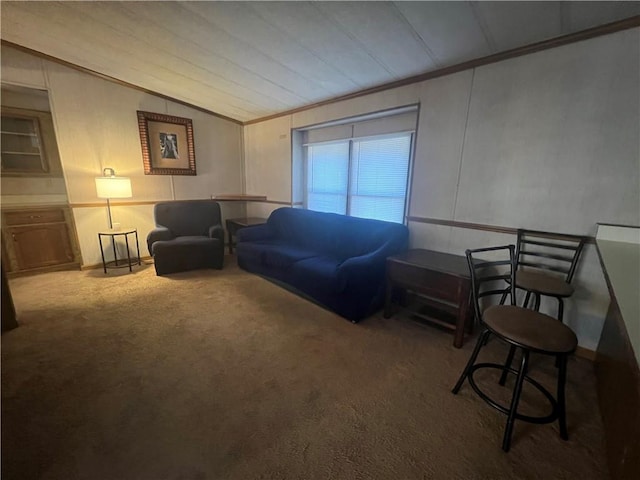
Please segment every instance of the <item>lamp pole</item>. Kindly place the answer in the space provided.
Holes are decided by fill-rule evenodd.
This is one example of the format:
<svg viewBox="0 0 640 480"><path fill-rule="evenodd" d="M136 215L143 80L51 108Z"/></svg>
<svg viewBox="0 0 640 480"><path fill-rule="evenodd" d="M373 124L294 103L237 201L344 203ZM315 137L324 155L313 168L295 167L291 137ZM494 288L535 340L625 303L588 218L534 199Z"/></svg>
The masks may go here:
<svg viewBox="0 0 640 480"><path fill-rule="evenodd" d="M108 214L109 222L109 226L110 230L113 229L111 213L110 208L110 199L108 198L107 197Z"/></svg>

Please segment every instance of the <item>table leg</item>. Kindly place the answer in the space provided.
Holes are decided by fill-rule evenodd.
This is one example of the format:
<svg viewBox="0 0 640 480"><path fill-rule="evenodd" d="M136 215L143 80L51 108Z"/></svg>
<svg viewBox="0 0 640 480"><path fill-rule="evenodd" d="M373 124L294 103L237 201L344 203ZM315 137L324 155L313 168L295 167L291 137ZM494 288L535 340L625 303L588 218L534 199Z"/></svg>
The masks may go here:
<svg viewBox="0 0 640 480"><path fill-rule="evenodd" d="M114 262L115 266L118 266L117 251L116 247L115 236L111 235L113 249L114 257Z"/></svg>
<svg viewBox="0 0 640 480"><path fill-rule="evenodd" d="M130 272L132 272L132 265L131 261L130 254L128 239L128 234L125 234L124 237L125 237L125 241L127 254L128 264Z"/></svg>
<svg viewBox="0 0 640 480"><path fill-rule="evenodd" d="M228 243L229 253L232 254L233 254L232 232L232 230L229 226L228 228Z"/></svg>
<svg viewBox="0 0 640 480"><path fill-rule="evenodd" d="M102 237L99 233L98 235L101 253L102 260L104 273L106 274L107 272L106 263L104 255L102 240Z"/></svg>
<svg viewBox="0 0 640 480"><path fill-rule="evenodd" d="M137 249L138 265L141 265L140 251L139 247L138 234L136 229L135 233L136 245Z"/></svg>
<svg viewBox="0 0 640 480"><path fill-rule="evenodd" d="M466 311L467 319L467 331L469 334L473 334L475 327L476 320L475 317L475 309L473 305L473 298L470 290L469 293L467 303L467 313Z"/></svg>
<svg viewBox="0 0 640 480"><path fill-rule="evenodd" d="M392 315L392 307L391 303L394 286L393 288L393 282L388 278L386 283L385 300L383 318L390 318Z"/></svg>
<svg viewBox="0 0 640 480"><path fill-rule="evenodd" d="M469 286L468 282L461 282L458 287L458 300L459 304L454 339L453 344L455 348L461 348L463 344L465 329L467 326L469 310Z"/></svg>

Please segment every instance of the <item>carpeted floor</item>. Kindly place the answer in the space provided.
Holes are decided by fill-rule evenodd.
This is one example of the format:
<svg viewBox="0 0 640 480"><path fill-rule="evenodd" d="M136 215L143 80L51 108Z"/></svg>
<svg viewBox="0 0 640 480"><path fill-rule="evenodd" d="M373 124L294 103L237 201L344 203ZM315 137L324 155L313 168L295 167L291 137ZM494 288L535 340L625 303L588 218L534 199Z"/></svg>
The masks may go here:
<svg viewBox="0 0 640 480"><path fill-rule="evenodd" d="M517 422L510 454L500 449L505 417L481 401L466 383L458 396L449 393L469 356L474 341L467 341L463 349L453 349L451 334L398 317L385 320L380 314L355 325L235 266L235 258L228 257L223 271L202 270L158 278L149 264L133 272L57 272L10 281L21 327L2 335L2 480L59 479L115 480L290 479L608 479L603 450L603 437L591 363L574 357L570 360L567 392L570 441L562 442L555 425L535 425ZM536 356L530 374L552 389L556 385L553 361ZM495 376L477 374L477 378L506 403L512 390L497 386ZM539 395L526 384L523 401L528 412L538 411ZM482 358L503 359L508 349L492 340Z"/></svg>

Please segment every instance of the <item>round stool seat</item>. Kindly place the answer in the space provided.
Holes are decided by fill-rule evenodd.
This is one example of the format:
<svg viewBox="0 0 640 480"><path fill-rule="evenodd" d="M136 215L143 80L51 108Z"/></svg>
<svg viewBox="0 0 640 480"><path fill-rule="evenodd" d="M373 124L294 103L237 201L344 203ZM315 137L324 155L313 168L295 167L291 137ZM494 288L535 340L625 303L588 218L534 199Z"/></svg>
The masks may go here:
<svg viewBox="0 0 640 480"><path fill-rule="evenodd" d="M483 314L483 321L490 330L506 340L519 346L543 353L552 354L564 354L573 352L577 346L577 337L571 329L557 320L547 315L532 310L510 305L495 305L487 308Z"/></svg>
<svg viewBox="0 0 640 480"><path fill-rule="evenodd" d="M541 294L560 297L569 297L574 293L574 288L569 284L565 282L563 278L558 277L551 274L530 270L518 270L516 274L516 286L519 288Z"/></svg>

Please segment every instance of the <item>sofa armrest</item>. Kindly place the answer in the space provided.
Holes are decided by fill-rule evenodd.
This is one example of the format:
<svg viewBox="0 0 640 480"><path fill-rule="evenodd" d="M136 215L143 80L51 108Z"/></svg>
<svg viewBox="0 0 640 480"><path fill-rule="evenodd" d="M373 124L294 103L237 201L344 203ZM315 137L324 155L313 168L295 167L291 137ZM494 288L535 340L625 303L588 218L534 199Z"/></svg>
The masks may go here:
<svg viewBox="0 0 640 480"><path fill-rule="evenodd" d="M373 265L382 265L383 270L386 263L386 256L382 255L378 255L374 252L372 252L367 254L355 257L347 258L338 268L338 272L342 271L346 272L355 271L371 270Z"/></svg>
<svg viewBox="0 0 640 480"><path fill-rule="evenodd" d="M344 261L338 268L337 272L339 283L344 288L354 288L361 290L377 289L380 282L384 280L386 264L386 256L379 251L375 251L367 254L356 257L352 257Z"/></svg>
<svg viewBox="0 0 640 480"><path fill-rule="evenodd" d="M259 224L261 225L256 225L245 227L241 229L236 232L236 238L238 243L255 241L266 240L273 238L273 236L269 227L268 224Z"/></svg>
<svg viewBox="0 0 640 480"><path fill-rule="evenodd" d="M401 234L397 234L381 245L375 250L363 255L349 258L342 263L338 268L338 278L348 286L359 289L369 289L378 288L377 282L384 286L386 271L386 259L390 256L406 250L408 246L408 230L405 229Z"/></svg>
<svg viewBox="0 0 640 480"><path fill-rule="evenodd" d="M147 237L147 245L149 253L152 254L152 247L153 243L157 241L170 240L174 238L174 236L170 230L166 227L161 226L157 226L157 227L150 231Z"/></svg>
<svg viewBox="0 0 640 480"><path fill-rule="evenodd" d="M223 225L218 224L218 225L211 226L209 229L209 237L212 238L217 239L224 243L224 230L222 226Z"/></svg>

